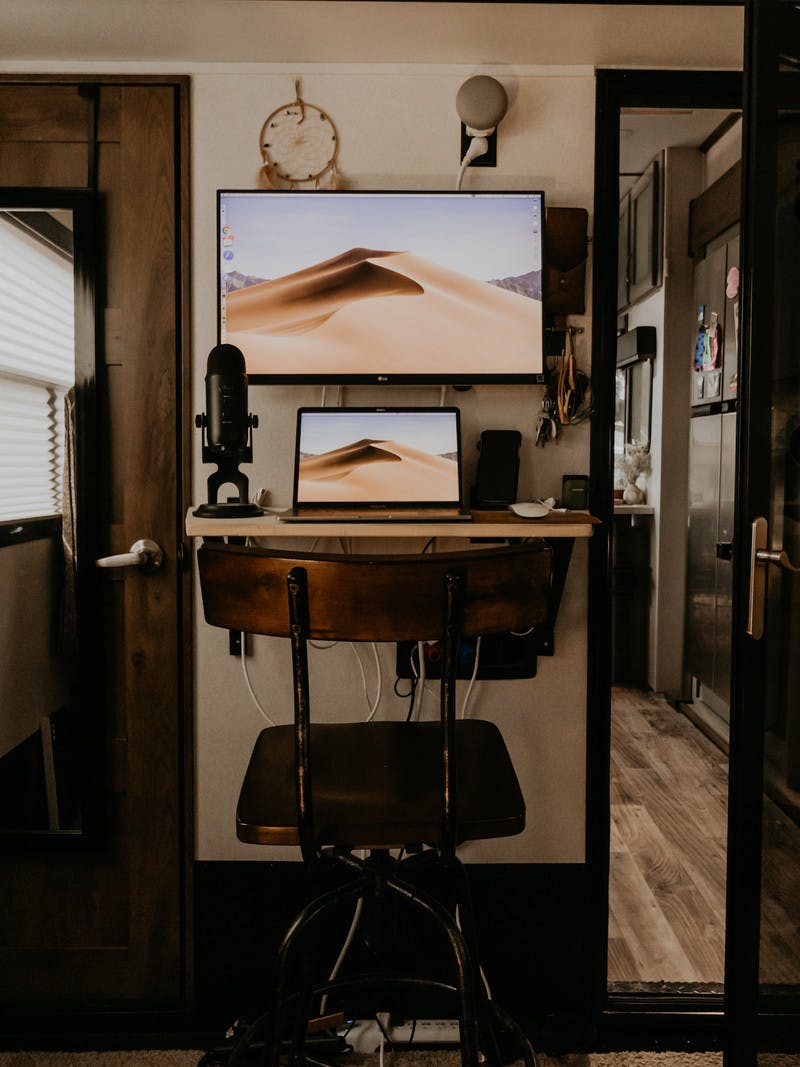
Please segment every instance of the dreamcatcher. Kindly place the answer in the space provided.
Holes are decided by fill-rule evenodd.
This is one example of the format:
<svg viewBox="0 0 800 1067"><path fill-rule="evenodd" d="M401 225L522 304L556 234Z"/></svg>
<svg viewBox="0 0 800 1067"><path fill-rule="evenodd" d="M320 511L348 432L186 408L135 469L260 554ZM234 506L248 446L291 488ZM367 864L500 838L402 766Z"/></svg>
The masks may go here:
<svg viewBox="0 0 800 1067"><path fill-rule="evenodd" d="M302 100L300 93L300 81L295 81L295 101L281 106L268 116L261 129L260 146L263 162L262 172L269 184L276 188L292 188L312 181L315 187L338 188L340 183L336 162L338 139L335 127L329 116L319 108Z"/></svg>

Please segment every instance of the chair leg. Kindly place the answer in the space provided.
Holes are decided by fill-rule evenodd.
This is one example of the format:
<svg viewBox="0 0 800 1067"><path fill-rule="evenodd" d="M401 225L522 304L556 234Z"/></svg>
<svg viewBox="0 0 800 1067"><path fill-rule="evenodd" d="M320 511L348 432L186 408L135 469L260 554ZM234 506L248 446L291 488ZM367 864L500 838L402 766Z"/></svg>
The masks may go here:
<svg viewBox="0 0 800 1067"><path fill-rule="evenodd" d="M313 993L312 962L307 953L302 956L302 978L297 997L297 1002L294 1007L294 1015L289 1063L289 1067L302 1067L305 1056L306 1037Z"/></svg>
<svg viewBox="0 0 800 1067"><path fill-rule="evenodd" d="M527 1067L535 1067L536 1059L532 1046L521 1028L492 998L490 990L485 986L481 972L475 913L467 871L462 862L456 857L452 865L459 911L459 924L465 939L475 967L483 1050L490 1062L499 1066L503 1061L497 1038L497 1024L514 1038L519 1050L518 1056L523 1059Z"/></svg>
<svg viewBox="0 0 800 1067"><path fill-rule="evenodd" d="M264 1067L277 1067L280 1053L283 1017L281 1008L287 999L288 962L293 948L299 936L326 911L349 896L359 896L364 892L365 880L360 878L350 883L326 892L311 900L294 919L285 933L277 952L273 974L272 986L267 1009L242 1035L231 1052L229 1067L234 1067L241 1062L248 1049L264 1035ZM301 1009L309 1003L310 997L300 996Z"/></svg>
<svg viewBox="0 0 800 1067"><path fill-rule="evenodd" d="M265 1067L277 1067L281 1040L281 1007L286 997L287 967L290 954L296 940L303 931L330 908L348 897L361 895L364 891L365 882L362 878L354 882L327 892L313 900L303 909L288 929L279 948L276 960L276 979L274 985L272 1025L265 1053Z"/></svg>
<svg viewBox="0 0 800 1067"><path fill-rule="evenodd" d="M452 917L445 907L436 899L391 875L385 880L386 887L410 903L417 905L436 921L445 934L450 946L456 965L456 983L459 999L459 1024L461 1061L462 1067L478 1067L479 1057L478 1025L474 971L465 940Z"/></svg>
<svg viewBox="0 0 800 1067"><path fill-rule="evenodd" d="M456 924L464 939L472 963L476 992L478 1026L482 1049L490 1064L499 1066L501 1059L491 1018L488 992L484 984L482 976L475 918L466 870L458 857L454 857L447 865L445 873L453 894L453 911L456 918Z"/></svg>

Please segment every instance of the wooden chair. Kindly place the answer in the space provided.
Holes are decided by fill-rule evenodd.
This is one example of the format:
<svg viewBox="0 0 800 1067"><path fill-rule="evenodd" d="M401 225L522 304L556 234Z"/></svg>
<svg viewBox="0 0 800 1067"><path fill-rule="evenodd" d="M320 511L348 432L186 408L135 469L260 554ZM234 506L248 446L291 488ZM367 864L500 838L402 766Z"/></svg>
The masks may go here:
<svg viewBox="0 0 800 1067"><path fill-rule="evenodd" d="M311 977L291 995L288 986L290 955L301 934L344 899L374 894L382 900L393 897L427 914L443 932L454 959L455 982L412 979L431 993L449 988L457 997L462 1067L478 1067L479 1047L491 1061L500 1059L490 1022L492 1013L480 977L465 878L455 852L459 842L516 835L524 828L526 806L500 730L490 721L456 717L456 663L460 637L529 629L546 621L552 574L552 549L541 540L515 546L438 554L385 556L302 554L209 541L197 553L206 622L228 629L287 638L291 644L294 690L294 723L265 728L257 738L242 785L236 815L237 837L261 845L299 845L307 866L333 865L348 871L348 880L307 903L287 932L277 954L275 984L266 1014L243 1035L230 1063L248 1043L265 1034L265 1063L275 1065L285 1031L284 1008L294 1004L293 1063L303 1062L303 1042L313 994ZM440 641L442 650L440 717L434 721L391 721L311 722L307 640L359 642ZM461 922L434 896L410 884L405 876L424 860L453 876ZM324 988L372 988L387 976L340 977ZM521 1053L532 1063L532 1051L523 1037ZM367 861L353 854L362 848L371 852ZM403 860L391 860L392 849L402 850Z"/></svg>

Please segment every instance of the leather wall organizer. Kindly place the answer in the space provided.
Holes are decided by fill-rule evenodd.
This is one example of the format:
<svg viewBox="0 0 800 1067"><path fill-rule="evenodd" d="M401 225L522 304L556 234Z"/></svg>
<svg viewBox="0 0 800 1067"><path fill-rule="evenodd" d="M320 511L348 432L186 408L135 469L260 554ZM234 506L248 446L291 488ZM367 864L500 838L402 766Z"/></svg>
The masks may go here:
<svg viewBox="0 0 800 1067"><path fill-rule="evenodd" d="M585 290L588 249L588 210L580 208L546 208L544 280L544 310L548 315L560 317L585 313L586 303Z"/></svg>

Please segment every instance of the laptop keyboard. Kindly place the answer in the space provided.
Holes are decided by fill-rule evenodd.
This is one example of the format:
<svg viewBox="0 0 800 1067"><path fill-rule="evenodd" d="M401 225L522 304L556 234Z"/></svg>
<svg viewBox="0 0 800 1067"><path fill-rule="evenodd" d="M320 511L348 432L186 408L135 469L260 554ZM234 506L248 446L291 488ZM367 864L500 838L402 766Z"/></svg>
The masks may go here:
<svg viewBox="0 0 800 1067"><path fill-rule="evenodd" d="M389 511L355 511L347 509L317 509L279 516L282 521L293 522L402 522L471 521L471 514L450 508L435 509L431 508L418 509L402 508Z"/></svg>

